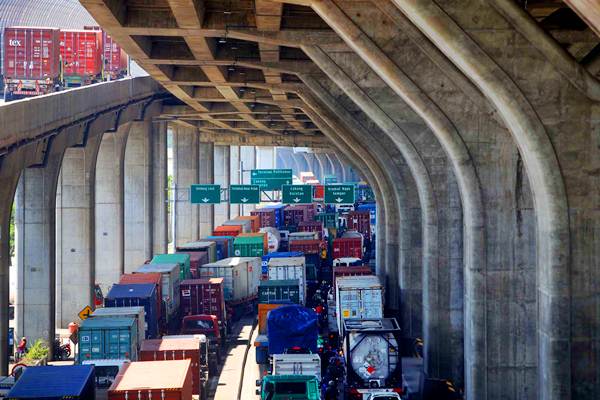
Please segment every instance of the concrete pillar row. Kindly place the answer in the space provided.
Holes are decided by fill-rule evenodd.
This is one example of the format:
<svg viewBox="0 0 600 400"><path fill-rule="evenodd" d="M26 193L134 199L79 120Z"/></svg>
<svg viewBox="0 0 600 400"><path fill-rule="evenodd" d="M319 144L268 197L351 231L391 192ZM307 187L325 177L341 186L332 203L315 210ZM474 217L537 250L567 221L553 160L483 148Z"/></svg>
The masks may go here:
<svg viewBox="0 0 600 400"><path fill-rule="evenodd" d="M125 178L124 167L126 146L129 134L132 128L132 123L127 123L118 127L116 131L105 132L102 137L96 161L95 186L95 276L96 284L100 286L103 293L107 293L110 288L120 277L125 271L125 255L124 251L125 235L124 207L125 185Z"/></svg>
<svg viewBox="0 0 600 400"><path fill-rule="evenodd" d="M570 246L568 204L562 175L555 151L544 127L532 106L515 83L445 12L437 4L424 0L393 0L399 9L468 77L475 83L498 110L518 146L530 179L537 216L538 312L538 368L539 398L545 400L571 399L571 355L570 341L571 323L570 300ZM467 399L484 399L488 397L485 370L485 355L477 353L477 359L469 360ZM470 275L466 283L469 306L472 312L473 296L483 280L481 274L485 271L477 271L477 275ZM466 326L467 334L471 335L485 329L485 323L478 320ZM485 350L485 335L477 334L476 347Z"/></svg>
<svg viewBox="0 0 600 400"><path fill-rule="evenodd" d="M340 158L337 154L334 154L332 160L333 161L335 161L334 166L335 171L338 178L339 179L343 182L352 181L351 177L347 174L347 172L345 164Z"/></svg>
<svg viewBox="0 0 600 400"><path fill-rule="evenodd" d="M326 154L322 154L323 162L323 163L327 165L326 170L327 168L327 174L330 175L336 175L336 173L334 163L331 157L328 153L324 153Z"/></svg>

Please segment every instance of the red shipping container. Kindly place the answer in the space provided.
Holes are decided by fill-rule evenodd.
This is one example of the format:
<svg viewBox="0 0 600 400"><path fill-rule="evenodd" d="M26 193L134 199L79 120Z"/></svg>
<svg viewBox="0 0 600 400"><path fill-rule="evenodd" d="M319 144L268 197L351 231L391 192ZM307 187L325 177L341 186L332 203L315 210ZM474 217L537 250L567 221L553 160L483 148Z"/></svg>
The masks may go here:
<svg viewBox="0 0 600 400"><path fill-rule="evenodd" d="M243 227L240 225L229 225L225 226L217 226L213 232L213 236L238 236L243 231Z"/></svg>
<svg viewBox="0 0 600 400"><path fill-rule="evenodd" d="M104 80L113 80L125 77L127 74L129 60L127 55L124 51L112 38L112 37L99 27L83 27L87 30L100 31L102 35L103 50L102 55L104 66Z"/></svg>
<svg viewBox="0 0 600 400"><path fill-rule="evenodd" d="M323 223L320 221L301 221L300 223L299 221L297 228L298 228L298 232L317 232L319 235L319 239L323 240Z"/></svg>
<svg viewBox="0 0 600 400"><path fill-rule="evenodd" d="M201 346L200 339L194 338L168 338L166 339L147 339L142 342L139 353L139 361L158 361L181 360L191 359L190 368L192 372L192 394L200 394L201 380Z"/></svg>
<svg viewBox="0 0 600 400"><path fill-rule="evenodd" d="M224 278L211 278L209 279L197 279L185 280L180 283L180 307L182 317L188 315L215 315L222 323L226 322L227 317L224 296Z"/></svg>
<svg viewBox="0 0 600 400"><path fill-rule="evenodd" d="M176 254L188 254L190 257L190 272L193 279L197 279L199 275L197 270L203 265L209 263L209 256L207 251L177 251Z"/></svg>
<svg viewBox="0 0 600 400"><path fill-rule="evenodd" d="M335 299L336 293L336 278L344 276L358 276L373 275L372 269L368 266L345 266L343 267L333 267L332 277L333 289L334 287L333 293Z"/></svg>
<svg viewBox="0 0 600 400"><path fill-rule="evenodd" d="M119 284L144 284L153 283L156 285L157 301L157 320L162 321L162 275L159 273L130 273L130 274L122 274L119 280Z"/></svg>
<svg viewBox="0 0 600 400"><path fill-rule="evenodd" d="M350 211L347 216L347 228L350 230L355 230L361 233L365 238L371 238L371 227L370 220L371 216L369 211Z"/></svg>
<svg viewBox="0 0 600 400"><path fill-rule="evenodd" d="M318 200L323 200L324 198L324 185L315 185L313 191L313 199Z"/></svg>
<svg viewBox="0 0 600 400"><path fill-rule="evenodd" d="M260 209L251 211L251 216L258 216L260 223L260 227L276 227L276 218L275 214L276 210L274 209Z"/></svg>
<svg viewBox="0 0 600 400"><path fill-rule="evenodd" d="M311 219L309 216L309 210L305 207L299 205L295 206L289 206L285 207L284 212L284 226L298 226L299 222L306 221L310 221Z"/></svg>
<svg viewBox="0 0 600 400"><path fill-rule="evenodd" d="M59 83L60 77L60 65L59 30L54 28L9 27L4 29L4 67L5 89L12 96L32 96L53 92L55 84Z"/></svg>
<svg viewBox="0 0 600 400"><path fill-rule="evenodd" d="M149 361L125 363L108 390L108 400L149 400L153 399L170 400L192 400L192 378L191 359L171 361Z"/></svg>
<svg viewBox="0 0 600 400"><path fill-rule="evenodd" d="M254 215L249 215L251 216L239 216L234 219L237 220L250 220L251 222L251 229L253 233L258 233L261 227L260 224L260 219L258 216Z"/></svg>
<svg viewBox="0 0 600 400"><path fill-rule="evenodd" d="M289 251L294 252L298 251L307 254L320 254L322 249L324 248L324 243L319 240L316 239L312 240L296 240L289 243Z"/></svg>
<svg viewBox="0 0 600 400"><path fill-rule="evenodd" d="M362 238L337 238L333 240L333 258L353 257L362 259L363 253L363 249L362 247L363 243Z"/></svg>
<svg viewBox="0 0 600 400"><path fill-rule="evenodd" d="M63 64L65 84L69 86L83 85L101 81L103 68L102 59L102 52L103 48L102 39L102 32L86 30L61 30L60 35L60 52Z"/></svg>

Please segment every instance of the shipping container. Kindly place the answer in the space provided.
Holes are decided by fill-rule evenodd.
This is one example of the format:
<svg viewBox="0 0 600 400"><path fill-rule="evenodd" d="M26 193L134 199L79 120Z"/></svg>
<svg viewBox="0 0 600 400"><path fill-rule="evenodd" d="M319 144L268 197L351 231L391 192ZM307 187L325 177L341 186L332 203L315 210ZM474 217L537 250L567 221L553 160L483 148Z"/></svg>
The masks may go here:
<svg viewBox="0 0 600 400"><path fill-rule="evenodd" d="M224 287L224 278L218 278L186 280L180 283L180 299L181 315L215 315L225 325L227 321L227 316L225 304Z"/></svg>
<svg viewBox="0 0 600 400"><path fill-rule="evenodd" d="M165 313L165 323L171 321L177 317L179 309L179 286L181 281L180 278L180 264L174 263L169 263L161 264L158 263L154 264L143 264L136 272L136 274L155 273L161 273L161 287L162 301Z"/></svg>
<svg viewBox="0 0 600 400"><path fill-rule="evenodd" d="M198 276L198 270L200 266L209 262L210 262L209 257L209 251L178 251L175 253L182 254L186 254L190 256L190 271L191 279L196 279Z"/></svg>
<svg viewBox="0 0 600 400"><path fill-rule="evenodd" d="M203 265L200 270L200 275L202 279L216 278L220 277L224 278L224 293L225 301L236 303L250 301L256 298L258 293L258 286L260 275L260 259L255 257L234 257L221 260L216 262Z"/></svg>
<svg viewBox="0 0 600 400"><path fill-rule="evenodd" d="M104 49L103 53L104 73L104 80L114 80L123 78L128 75L129 59L126 53L114 39L103 30L102 32Z"/></svg>
<svg viewBox="0 0 600 400"><path fill-rule="evenodd" d="M383 313L384 307L383 303L384 299L383 286L377 276L370 275L368 276L354 276L340 277L336 279L336 297L337 301L336 314L338 330L342 328L343 321L349 319L364 319L383 318Z"/></svg>
<svg viewBox="0 0 600 400"><path fill-rule="evenodd" d="M343 346L346 362L346 379L347 389L351 389L362 398L369 398L372 393L392 392L401 393L403 388L402 375L402 356L400 328L396 320L392 318L373 318L375 319L357 320L345 320Z"/></svg>
<svg viewBox="0 0 600 400"><path fill-rule="evenodd" d="M305 304L307 292L306 283L305 257L287 257L285 258L271 258L268 262L267 266L268 270L268 280L271 281L296 280L299 282L300 296L299 304Z"/></svg>
<svg viewBox="0 0 600 400"><path fill-rule="evenodd" d="M114 284L106 296L104 302L104 307L128 307L143 306L145 313L145 319L150 337L157 337L159 332L159 323L160 325L159 313L156 307L157 301L157 293L155 285L151 284Z"/></svg>
<svg viewBox="0 0 600 400"><path fill-rule="evenodd" d="M318 232L311 231L305 232L307 231L297 231L299 232L294 232L289 234L288 239L288 243L292 243L299 240L301 241L308 240L320 240L320 236Z"/></svg>
<svg viewBox="0 0 600 400"><path fill-rule="evenodd" d="M186 243L176 247L177 252L198 251L204 251L208 252L209 262L213 262L217 261L216 242L203 240L202 241L198 241Z"/></svg>
<svg viewBox="0 0 600 400"><path fill-rule="evenodd" d="M224 222L222 225L227 226L241 226L242 228L242 233L252 233L252 221L250 220L239 220L235 219L233 220L229 220Z"/></svg>
<svg viewBox="0 0 600 400"><path fill-rule="evenodd" d="M339 258L333 259L332 263L333 267L353 267L362 266L364 265L362 260L358 258L354 257L341 257L343 258Z"/></svg>
<svg viewBox="0 0 600 400"><path fill-rule="evenodd" d="M298 279L294 279L292 280L269 280L260 282L258 292L258 298L259 304L263 303L272 304L300 304L300 284Z"/></svg>
<svg viewBox="0 0 600 400"><path fill-rule="evenodd" d="M210 241L214 241L216 244L216 261L226 258L233 257L233 242L236 236L212 236L207 236L202 240Z"/></svg>
<svg viewBox="0 0 600 400"><path fill-rule="evenodd" d="M316 184L318 185L314 185L313 190L313 199L316 200L324 200L324 185Z"/></svg>
<svg viewBox="0 0 600 400"><path fill-rule="evenodd" d="M273 354L273 370L272 375L277 376L288 375L299 376L303 375L316 377L319 382L321 381L321 360L319 355L315 354Z"/></svg>
<svg viewBox="0 0 600 400"><path fill-rule="evenodd" d="M350 276L364 276L373 275L371 268L367 266L336 266L334 265L332 269L332 280L334 299L336 295L336 282L337 278L341 277Z"/></svg>
<svg viewBox="0 0 600 400"><path fill-rule="evenodd" d="M255 355L257 364L267 364L269 355L268 352L267 321L269 311L288 304L276 304L258 303L258 334L254 341L254 345L256 348Z"/></svg>
<svg viewBox="0 0 600 400"><path fill-rule="evenodd" d="M268 275L268 261L272 258L298 257L303 257L305 253L298 251L294 252L274 252L264 255L263 255L261 263L262 269L261 267L261 272L266 278Z"/></svg>
<svg viewBox="0 0 600 400"><path fill-rule="evenodd" d="M281 240L281 236L277 228L269 227L260 228L260 233L265 233L267 237L267 241L268 245L267 252L274 252L278 251L280 246Z"/></svg>
<svg viewBox="0 0 600 400"><path fill-rule="evenodd" d="M279 204L269 204L263 207L263 209L271 209L275 210L275 227L279 229L279 228L283 227L284 223L284 210L286 206L282 204L278 203Z"/></svg>
<svg viewBox="0 0 600 400"><path fill-rule="evenodd" d="M60 52L63 69L63 82L66 87L77 87L98 82L102 80L103 67L102 60L103 43L102 42L102 32L98 31L82 30L60 30Z"/></svg>
<svg viewBox="0 0 600 400"><path fill-rule="evenodd" d="M347 216L347 229L351 230L355 230L362 234L365 238L370 239L372 234L371 227L371 216L369 211L350 211Z"/></svg>
<svg viewBox="0 0 600 400"><path fill-rule="evenodd" d="M4 53L4 94L7 101L25 97L41 95L53 92L56 86L60 86L61 73L60 60L59 29L55 28L7 27L4 31L3 39Z"/></svg>
<svg viewBox="0 0 600 400"><path fill-rule="evenodd" d="M284 210L284 226L297 226L299 222L305 221L309 221L313 219L314 213L315 212L311 213L311 209L304 206L298 205L293 206L287 206Z"/></svg>
<svg viewBox="0 0 600 400"><path fill-rule="evenodd" d="M376 203L372 202L368 202L366 203L360 203L356 208L357 211L368 211L370 214L370 221L373 228L376 224Z"/></svg>
<svg viewBox="0 0 600 400"><path fill-rule="evenodd" d="M322 240L324 236L324 230L323 223L319 221L303 221L298 224L298 232L314 232L318 233L318 235L317 239L321 239ZM309 239L311 238L307 238L305 239Z"/></svg>
<svg viewBox="0 0 600 400"><path fill-rule="evenodd" d="M40 400L56 400L60 399L91 400L95 399L95 371L93 366L89 365L65 365L63 366L35 366L24 368L23 374L19 378L11 389L3 398L13 400L35 399Z"/></svg>
<svg viewBox="0 0 600 400"><path fill-rule="evenodd" d="M315 220L318 221L322 222L326 229L327 228L333 228L333 229L337 228L337 214L335 213L320 213L315 215Z"/></svg>
<svg viewBox="0 0 600 400"><path fill-rule="evenodd" d="M334 260L336 258L352 257L362 259L363 255L363 243L362 238L355 237L347 238L337 238L333 240L333 247L332 251Z"/></svg>
<svg viewBox="0 0 600 400"><path fill-rule="evenodd" d="M108 317L104 318L89 318L83 321L78 330L78 347L77 362L81 363L83 360L104 359L120 359L137 360L139 347L137 330L138 324L136 318L128 317Z"/></svg>
<svg viewBox="0 0 600 400"><path fill-rule="evenodd" d="M208 379L207 370L206 343L201 343L201 340L196 338L167 338L163 339L146 340L140 345L139 361L146 361L192 360L190 366L192 372L192 393L197 395L201 394L205 394L206 384Z"/></svg>
<svg viewBox="0 0 600 400"><path fill-rule="evenodd" d="M156 361L134 362L125 365L118 375L114 382L108 390L108 400L155 399L168 400L192 400L193 393L192 378L191 360Z"/></svg>
<svg viewBox="0 0 600 400"><path fill-rule="evenodd" d="M249 220L251 223L251 232L258 232L261 227L260 219L259 216L253 215L249 215L251 216L238 216L233 220L243 220L241 221Z"/></svg>
<svg viewBox="0 0 600 400"><path fill-rule="evenodd" d="M155 273L137 273L125 274L120 277L119 284L146 284L150 283L156 285L157 294L156 298L157 304L157 318L160 322L166 314L166 310L164 310L162 290L162 277L161 273L157 272Z"/></svg>
<svg viewBox="0 0 600 400"><path fill-rule="evenodd" d="M251 213L252 216L258 216L260 223L260 227L277 227L276 220L276 210L271 208L272 209L266 208L259 208L261 209L252 210Z"/></svg>
<svg viewBox="0 0 600 400"><path fill-rule="evenodd" d="M320 254L323 249L324 251L324 244L322 241L315 239L311 240L297 240L289 243L289 251L294 252L302 252L305 254Z"/></svg>
<svg viewBox="0 0 600 400"><path fill-rule="evenodd" d="M234 257L261 257L266 253L265 248L267 244L266 241L266 234L256 233L258 234L241 234L235 238L234 243Z"/></svg>
<svg viewBox="0 0 600 400"><path fill-rule="evenodd" d="M215 228L213 232L214 237L215 236L231 236L235 237L241 233L243 232L243 227L240 225L223 225Z"/></svg>
<svg viewBox="0 0 600 400"><path fill-rule="evenodd" d="M150 264L172 264L176 263L180 266L179 273L180 280L188 279L191 278L190 265L190 255L183 253L176 253L174 254L158 254L154 256L150 262ZM191 250L189 249L183 249L177 248L178 252L179 251Z"/></svg>
<svg viewBox="0 0 600 400"><path fill-rule="evenodd" d="M137 331L138 333L138 344L142 342L145 339L151 338L149 333L147 330L147 325L145 321L145 312L144 307L140 306L134 307L105 307L96 309L88 318L107 318L122 317L135 318L138 325Z"/></svg>

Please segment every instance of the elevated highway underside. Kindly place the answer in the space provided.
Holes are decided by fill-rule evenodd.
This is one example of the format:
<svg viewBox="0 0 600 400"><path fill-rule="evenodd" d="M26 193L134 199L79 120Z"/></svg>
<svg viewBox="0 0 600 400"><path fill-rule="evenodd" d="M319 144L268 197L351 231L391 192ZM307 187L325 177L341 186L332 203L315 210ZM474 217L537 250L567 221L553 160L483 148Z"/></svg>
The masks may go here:
<svg viewBox="0 0 600 400"><path fill-rule="evenodd" d="M386 283L386 308L400 320L405 338L424 337L424 366L429 377L453 379L469 399L600 399L600 136L599 132L600 6L591 1L475 0L466 2L418 0L79 0L96 20L151 76L107 83L0 107L0 237L0 354L5 366L9 261L8 229L13 198L16 206L18 268L17 333L52 338L55 326L64 326L91 297L93 284L106 285L154 252L165 251L167 242L167 129L173 133L174 181L180 189L195 183L240 183L240 169L257 167L260 152L298 172L309 166L348 181L356 170L373 188L378 202L377 272ZM201 209L176 203L176 242L198 239L227 218L249 211L247 206L219 205ZM271 146L315 148L303 157L286 152L270 156Z"/></svg>

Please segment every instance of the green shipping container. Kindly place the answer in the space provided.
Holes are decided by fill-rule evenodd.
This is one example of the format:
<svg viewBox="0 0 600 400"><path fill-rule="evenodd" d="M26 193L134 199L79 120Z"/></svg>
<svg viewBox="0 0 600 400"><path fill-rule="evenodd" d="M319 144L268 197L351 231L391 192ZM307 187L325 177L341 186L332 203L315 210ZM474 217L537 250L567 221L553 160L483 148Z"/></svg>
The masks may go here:
<svg viewBox="0 0 600 400"><path fill-rule="evenodd" d="M138 325L137 321L134 317L120 318L92 318L84 320L78 331L78 335L79 351L77 355L77 361L80 363L85 360L104 359L125 359L136 361L139 346L137 329Z"/></svg>
<svg viewBox="0 0 600 400"><path fill-rule="evenodd" d="M294 280L285 280L263 281L260 283L258 293L259 303L268 304L283 304L287 303L300 304L300 292L298 280Z"/></svg>
<svg viewBox="0 0 600 400"><path fill-rule="evenodd" d="M234 257L262 257L264 254L264 241L263 237L256 236L256 237L253 236L245 237L236 237L234 240Z"/></svg>
<svg viewBox="0 0 600 400"><path fill-rule="evenodd" d="M325 228L337 228L337 214L335 213L321 213L314 216L315 221L319 221L323 223Z"/></svg>
<svg viewBox="0 0 600 400"><path fill-rule="evenodd" d="M175 254L161 254L155 255L152 259L150 263L153 264L173 264L177 263L180 267L180 280L190 279L192 278L190 270L190 258L189 254L183 253L179 253Z"/></svg>

